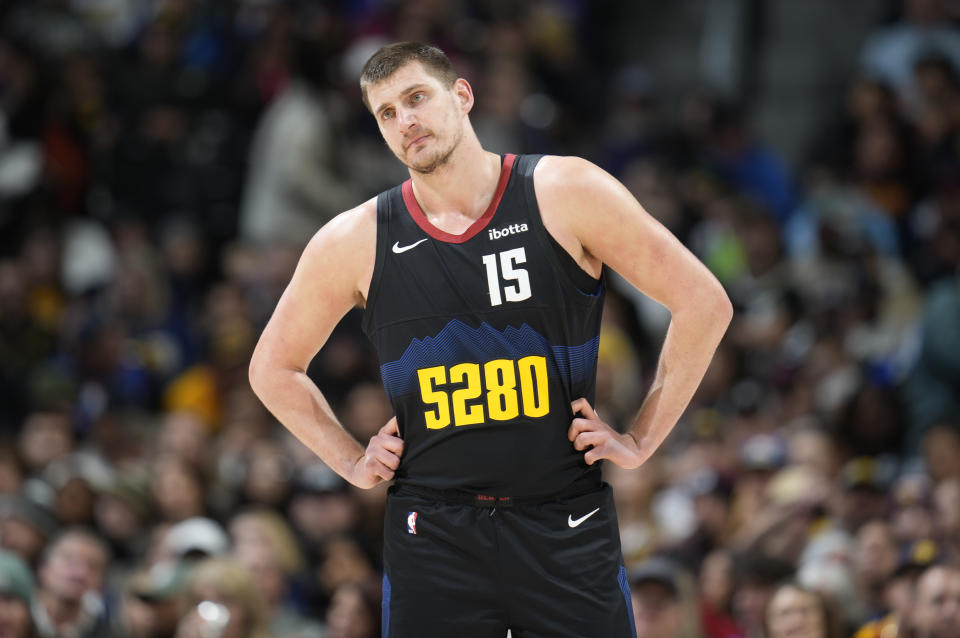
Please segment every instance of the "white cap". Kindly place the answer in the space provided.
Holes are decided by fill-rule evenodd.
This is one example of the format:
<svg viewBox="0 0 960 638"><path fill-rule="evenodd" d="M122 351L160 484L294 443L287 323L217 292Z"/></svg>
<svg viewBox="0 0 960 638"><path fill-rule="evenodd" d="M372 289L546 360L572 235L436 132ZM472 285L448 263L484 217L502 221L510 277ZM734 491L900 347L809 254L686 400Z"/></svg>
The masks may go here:
<svg viewBox="0 0 960 638"><path fill-rule="evenodd" d="M180 558L191 552L202 552L210 556L217 556L225 554L230 550L230 541L224 529L215 521L209 518L201 517L194 517L175 524L169 529L164 540L164 547L167 554Z"/></svg>

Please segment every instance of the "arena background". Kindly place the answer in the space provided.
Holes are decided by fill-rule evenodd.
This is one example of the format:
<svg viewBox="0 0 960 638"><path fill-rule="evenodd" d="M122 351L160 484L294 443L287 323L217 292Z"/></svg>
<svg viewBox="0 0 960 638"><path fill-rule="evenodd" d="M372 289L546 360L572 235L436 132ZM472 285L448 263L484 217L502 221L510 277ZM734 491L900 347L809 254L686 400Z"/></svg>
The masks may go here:
<svg viewBox="0 0 960 638"><path fill-rule="evenodd" d="M0 540L0 628L8 635L60 635L74 624L80 636L172 636L201 599L219 600L232 612L226 636L379 636L380 530L384 489L360 492L345 485L269 416L249 390L246 368L251 351L309 236L327 219L405 178L359 99L357 72L377 46L393 40L427 40L443 48L476 90L473 124L490 150L583 155L614 174L719 277L737 308L733 324L687 413L656 457L634 473L605 468L616 492L640 635L723 638L784 635L771 597L780 581L795 579L827 615L819 636L845 636L888 613L917 636L960 636L960 602L937 616L923 573L934 563L957 566L960 550L960 5L949 0L529 0L317 0L9 0L0 5ZM618 427L635 411L651 378L667 320L662 308L631 293L613 277L600 349L597 409ZM353 313L346 318L309 370L349 429L364 441L392 415L378 382L378 365Z"/></svg>

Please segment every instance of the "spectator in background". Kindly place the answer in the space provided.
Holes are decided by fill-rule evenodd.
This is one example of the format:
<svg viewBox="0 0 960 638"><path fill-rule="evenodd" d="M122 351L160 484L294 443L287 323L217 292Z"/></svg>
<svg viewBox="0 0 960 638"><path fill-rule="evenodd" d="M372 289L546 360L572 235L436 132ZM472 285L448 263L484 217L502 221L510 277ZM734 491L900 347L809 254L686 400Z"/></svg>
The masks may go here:
<svg viewBox="0 0 960 638"><path fill-rule="evenodd" d="M660 465L657 459L652 459L639 468L629 471L612 464L603 467L604 478L611 486L620 524L621 548L626 564L630 566L641 561L652 553L659 541L659 529L652 506L653 497L659 486L658 472Z"/></svg>
<svg viewBox="0 0 960 638"><path fill-rule="evenodd" d="M115 623L117 633L123 638L173 638L179 623L183 607L182 597L185 591L185 584L188 568L171 561L156 564L150 567L142 567L132 575L123 590L120 605Z"/></svg>
<svg viewBox="0 0 960 638"><path fill-rule="evenodd" d="M902 544L907 544L925 539L933 538L934 528L932 501L932 486L929 479L925 473L911 472L900 476L892 487L890 495L890 511L891 528L897 541Z"/></svg>
<svg viewBox="0 0 960 638"><path fill-rule="evenodd" d="M159 428L156 444L156 450L159 455L169 455L186 463L195 470L204 472L211 461L208 454L208 447L210 440L210 432L209 427L198 413L186 410L170 411L165 414Z"/></svg>
<svg viewBox="0 0 960 638"><path fill-rule="evenodd" d="M149 493L148 477L141 471L129 470L116 476L109 484L102 486L98 492L94 508L94 519L96 527L111 547L113 559L111 567L126 570L144 554L147 540L142 533L150 522Z"/></svg>
<svg viewBox="0 0 960 638"><path fill-rule="evenodd" d="M752 550L738 555L734 559L735 588L732 605L734 618L743 631L744 638L763 638L767 607L778 584L791 576L794 570L791 564L781 559L767 556Z"/></svg>
<svg viewBox="0 0 960 638"><path fill-rule="evenodd" d="M341 159L337 154L337 105L330 97L328 71L324 64L326 40L321 33L313 34L306 32L311 26L288 21L287 28L293 44L293 74L268 107L257 128L250 149L250 165L240 219L241 237L260 244L279 243L303 246L323 224L337 213L351 207L362 198L340 172Z"/></svg>
<svg viewBox="0 0 960 638"><path fill-rule="evenodd" d="M206 558L221 557L227 555L230 550L230 539L221 525L212 519L203 517L194 517L179 522L169 527L163 536L159 547L158 562L172 561L177 562L188 561L192 562Z"/></svg>
<svg viewBox="0 0 960 638"><path fill-rule="evenodd" d="M247 518L237 509L256 501L288 516L295 535L282 552L235 549L237 559L255 572L260 595L316 625L337 597L338 631L366 633L376 609L353 583L377 584L385 486L366 492L325 481L310 452L280 428L250 392L243 370L254 340L293 271L299 250L257 240L305 242L342 195L353 202L403 178L348 80L378 45L402 33L450 44L458 64L490 86L476 107L478 135L600 159L656 218L694 249L725 283L738 311L687 415L669 441L669 461L645 465L634 478L611 469L627 566L664 553L700 574L703 634L715 638L743 637L763 592L750 568L733 567L731 556L768 550L789 562L781 577L825 587L855 584L855 613L870 638L910 631L915 580L934 561L960 561L960 392L957 351L960 245L960 136L957 31L946 0L888 1L899 17L868 36L834 123L822 122L814 155L791 170L750 132L789 114L749 93L738 112L703 92L670 111L676 77L659 78L642 67L650 42L633 42L635 2L437 3L161 2L145 13L136 1L8 0L0 5L0 545L37 569L47 546L70 521L91 522L113 551L105 592L119 634L171 638L186 586L140 575L160 565L231 551L222 532L179 535L177 554L164 542L168 528L201 514L223 522ZM613 421L630 415L655 359L647 360L669 319L653 301L632 299L606 308L596 389ZM324 377L347 428L364 441L391 415L356 314L339 327L309 372ZM756 434L788 441L787 455L738 455ZM116 476L105 483L75 464L78 452L100 458ZM19 620L24 597L0 593L0 637L7 613ZM829 497L804 500L819 481L832 484ZM291 572L290 548L307 567ZM295 227L280 220L280 209L300 220ZM762 49L781 37L764 31ZM344 165L335 147L352 150Z"/></svg>
<svg viewBox="0 0 960 638"><path fill-rule="evenodd" d="M742 107L716 100L710 107L709 128L703 160L708 168L716 171L719 176L761 203L781 225L787 221L796 204L794 186L785 162L773 149L763 146L750 136Z"/></svg>
<svg viewBox="0 0 960 638"><path fill-rule="evenodd" d="M773 593L767 606L765 619L766 625L766 638L790 638L794 637L813 638L842 638L847 635L838 623L832 603L822 594L794 583L789 582L779 586Z"/></svg>
<svg viewBox="0 0 960 638"><path fill-rule="evenodd" d="M856 631L853 638L884 638L890 635L900 635L901 631L908 635L913 610L915 606L916 584L920 576L931 566L936 564L939 559L939 552L936 544L927 539L904 547L901 553L897 567L886 581L883 594L884 610L877 618L866 623Z"/></svg>
<svg viewBox="0 0 960 638"><path fill-rule="evenodd" d="M0 498L19 493L23 485L25 478L25 469L15 451L15 447L12 442L4 437L4 439L0 439Z"/></svg>
<svg viewBox="0 0 960 638"><path fill-rule="evenodd" d="M377 584L378 574L367 552L357 539L344 535L339 535L329 539L325 544L323 554L315 567L316 581L319 586L321 595L330 601L337 589L346 584L360 584L364 586L372 586Z"/></svg>
<svg viewBox="0 0 960 638"><path fill-rule="evenodd" d="M173 523L206 514L206 486L198 470L179 458L167 455L154 461L151 494L156 513L160 519Z"/></svg>
<svg viewBox="0 0 960 638"><path fill-rule="evenodd" d="M960 68L960 35L950 23L945 8L946 3L941 0L900 0L901 12L900 20L876 31L868 38L861 50L861 63L868 73L895 87L900 95L901 100L910 105L916 98L913 76L914 65L920 57L930 52L935 52L950 59L956 68Z"/></svg>
<svg viewBox="0 0 960 638"><path fill-rule="evenodd" d="M380 635L380 593L370 586L357 583L344 583L335 590L326 617L328 631L327 638L375 638Z"/></svg>
<svg viewBox="0 0 960 638"><path fill-rule="evenodd" d="M714 469L702 468L694 472L685 479L683 486L690 498L694 517L693 531L679 543L670 547L666 553L693 572L699 571L706 556L713 551L728 544L731 525L731 494L732 486L729 480Z"/></svg>
<svg viewBox="0 0 960 638"><path fill-rule="evenodd" d="M705 638L738 638L743 636L743 632L731 615L731 606L734 589L733 557L727 549L717 549L706 556L699 571L699 594L700 606L699 615Z"/></svg>
<svg viewBox="0 0 960 638"><path fill-rule="evenodd" d="M927 431L923 438L921 447L925 470L935 485L952 478L960 478L960 428L948 422L944 422L933 426Z"/></svg>
<svg viewBox="0 0 960 638"><path fill-rule="evenodd" d="M238 514L231 522L229 527L237 561L248 569L253 576L265 607L270 634L274 638L322 638L324 633L322 624L308 620L299 610L303 602L303 592L292 591L303 577L305 562L296 538L286 521L276 512L266 509L253 509Z"/></svg>
<svg viewBox="0 0 960 638"><path fill-rule="evenodd" d="M56 534L59 523L53 514L45 507L22 495L18 494L0 497L0 546L17 554L31 566L37 566L41 553L49 540Z"/></svg>
<svg viewBox="0 0 960 638"><path fill-rule="evenodd" d="M59 411L35 411L27 418L20 433L18 444L20 455L30 473L40 472L55 460L66 458L74 448L74 436L68 415Z"/></svg>
<svg viewBox="0 0 960 638"><path fill-rule="evenodd" d="M960 351L960 323L954 319L960 315L960 275L953 273L939 279L928 288L920 324L922 342L918 360L906 385L906 393L911 422L907 437L907 450L918 451L923 434L932 426L941 422L960 423L960 358L954 354ZM945 244L940 252L944 264L954 269L960 264L960 207L957 207L957 220L946 224L937 234L937 241Z"/></svg>
<svg viewBox="0 0 960 638"><path fill-rule="evenodd" d="M898 565L899 559L898 547L889 523L880 519L874 519L865 523L857 530L853 555L853 571L858 600L863 609L865 619L877 618L882 615L887 606L884 595L886 587Z"/></svg>
<svg viewBox="0 0 960 638"><path fill-rule="evenodd" d="M914 66L914 81L917 91L917 99L911 118L916 124L917 134L922 160L927 167L937 170L939 164L958 159L957 149L950 148L951 139L955 139L960 129L960 125L955 114L960 102L960 66L956 66L949 58L933 53L920 58Z"/></svg>
<svg viewBox="0 0 960 638"><path fill-rule="evenodd" d="M295 531L303 543L308 556L312 556L321 551L328 540L351 530L358 521L359 509L357 501L350 496L347 483L321 462L315 462L309 466L302 468L294 479L293 489L287 509L287 514Z"/></svg>
<svg viewBox="0 0 960 638"><path fill-rule="evenodd" d="M176 634L176 638L205 638L209 633L208 624L214 624L220 628L219 638L270 638L264 606L253 578L248 570L232 559L220 557L203 560L196 565L189 578L184 612ZM211 619L202 606L203 603L213 603L221 606L217 619Z"/></svg>
<svg viewBox="0 0 960 638"><path fill-rule="evenodd" d="M109 638L113 635L108 623L102 590L109 557L107 546L97 535L81 528L68 528L50 542L38 569L39 587L32 610L33 618L42 638Z"/></svg>
<svg viewBox="0 0 960 638"><path fill-rule="evenodd" d="M279 444L269 439L262 439L253 443L248 447L246 457L246 470L242 490L243 501L249 505L257 505L282 510L289 499L294 469Z"/></svg>
<svg viewBox="0 0 960 638"><path fill-rule="evenodd" d="M62 526L86 526L92 523L95 494L95 487L99 487L98 482L101 473L99 468L92 466L97 461L74 453L71 457L51 463L42 474L43 480L53 491L53 505L55 514Z"/></svg>
<svg viewBox="0 0 960 638"><path fill-rule="evenodd" d="M669 560L659 557L653 557L628 571L627 576L630 588L636 632L637 638L695 638L700 636L699 620L695 614L688 613L689 596L683 591L682 577L677 566Z"/></svg>
<svg viewBox="0 0 960 638"><path fill-rule="evenodd" d="M960 565L960 477L955 476L943 480L936 486L933 497L934 505L934 524L935 536L942 548L947 560Z"/></svg>
<svg viewBox="0 0 960 638"><path fill-rule="evenodd" d="M960 625L960 568L952 565L933 565L923 572L916 583L916 592L908 626L909 634L916 638L954 638Z"/></svg>
<svg viewBox="0 0 960 638"><path fill-rule="evenodd" d="M896 461L889 457L864 457L851 458L843 467L839 479L839 491L832 499L834 509L832 513L835 521L842 528L851 533L858 529L869 520L877 518L884 518L888 512L889 504L888 491L893 483L896 470Z"/></svg>
<svg viewBox="0 0 960 638"><path fill-rule="evenodd" d="M35 638L34 626L30 610L34 597L34 580L29 568L20 557L8 551L0 550L0 638Z"/></svg>

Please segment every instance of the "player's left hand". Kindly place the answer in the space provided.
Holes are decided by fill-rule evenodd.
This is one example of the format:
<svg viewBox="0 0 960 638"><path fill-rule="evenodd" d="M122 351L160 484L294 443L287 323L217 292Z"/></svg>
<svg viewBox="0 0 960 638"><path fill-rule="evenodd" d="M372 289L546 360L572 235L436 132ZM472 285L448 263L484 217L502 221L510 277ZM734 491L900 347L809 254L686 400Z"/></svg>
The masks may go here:
<svg viewBox="0 0 960 638"><path fill-rule="evenodd" d="M579 398L571 403L573 413L582 415L574 418L568 432L568 437L577 451L585 451L584 460L590 466L601 459L607 459L624 469L634 469L642 463L641 451L634 437L629 434L620 434L603 421L585 398Z"/></svg>

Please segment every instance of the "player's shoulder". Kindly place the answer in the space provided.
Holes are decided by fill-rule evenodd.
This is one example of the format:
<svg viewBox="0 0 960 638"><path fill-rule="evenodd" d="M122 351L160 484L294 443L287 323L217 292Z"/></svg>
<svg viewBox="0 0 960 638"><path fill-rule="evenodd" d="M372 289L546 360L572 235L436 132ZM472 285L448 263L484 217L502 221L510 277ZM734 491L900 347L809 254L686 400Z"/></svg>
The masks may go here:
<svg viewBox="0 0 960 638"><path fill-rule="evenodd" d="M611 202L623 188L619 181L594 163L581 157L548 155L541 158L534 172L534 189L543 214L547 216L580 216L584 207L594 208L598 204Z"/></svg>
<svg viewBox="0 0 960 638"><path fill-rule="evenodd" d="M310 278L316 279L318 274L322 273L322 281L335 287L338 281L357 292L360 297L364 296L371 277L376 255L376 237L377 225L376 196L353 208L340 213L321 227L310 240L302 253L299 268Z"/></svg>
<svg viewBox="0 0 960 638"><path fill-rule="evenodd" d="M305 261L326 260L333 256L346 268L355 263L362 263L373 259L376 248L376 197L338 214L321 227L310 240L304 250L302 257Z"/></svg>
<svg viewBox="0 0 960 638"><path fill-rule="evenodd" d="M578 195L589 196L594 189L606 188L616 184L616 180L596 164L582 157L572 156L544 155L539 161L534 171L534 181L538 195L545 194L554 194L562 198L574 197Z"/></svg>
<svg viewBox="0 0 960 638"><path fill-rule="evenodd" d="M352 208L338 214L321 227L315 234L307 246L308 250L318 246L323 247L331 243L336 243L340 245L353 245L365 243L375 238L377 215L377 198L374 197Z"/></svg>

